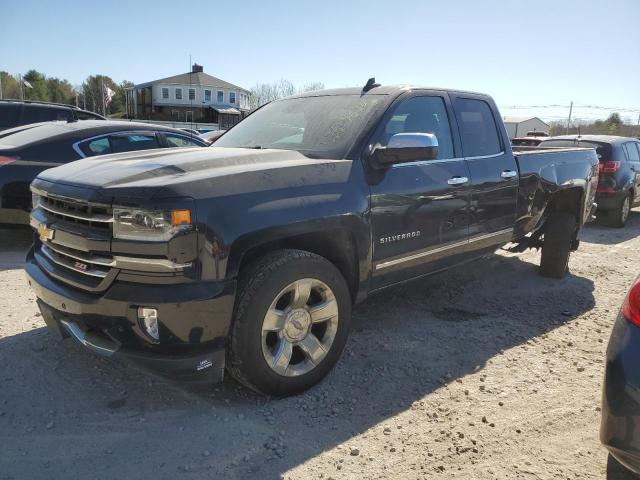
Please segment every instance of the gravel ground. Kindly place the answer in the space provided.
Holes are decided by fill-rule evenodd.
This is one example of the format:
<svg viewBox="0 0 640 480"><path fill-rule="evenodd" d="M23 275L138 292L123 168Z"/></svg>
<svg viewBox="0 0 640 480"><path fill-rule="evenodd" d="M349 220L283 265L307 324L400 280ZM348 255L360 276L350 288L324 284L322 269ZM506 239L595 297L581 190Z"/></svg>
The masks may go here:
<svg viewBox="0 0 640 480"><path fill-rule="evenodd" d="M570 259L571 274L560 282L543 278L536 274L539 252L514 255L501 252L468 266L381 293L356 309L352 334L340 363L324 382L304 395L283 400L265 400L229 381L205 391L195 391L145 375L120 361L98 358L70 341L58 341L46 331L21 268L23 254L29 243L29 232L0 229L0 479L108 479L117 478L191 479L450 478L489 479L621 479L627 476L614 465L607 466L607 454L598 442L599 410L604 354L613 320L640 263L640 213L634 212L625 230L588 225L583 231L581 248Z"/></svg>

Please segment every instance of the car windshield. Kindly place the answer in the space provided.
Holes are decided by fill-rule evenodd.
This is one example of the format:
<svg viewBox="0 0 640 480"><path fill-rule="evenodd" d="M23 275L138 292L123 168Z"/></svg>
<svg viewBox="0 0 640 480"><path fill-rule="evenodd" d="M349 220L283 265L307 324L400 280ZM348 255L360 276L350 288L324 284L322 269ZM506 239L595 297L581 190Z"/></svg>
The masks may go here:
<svg viewBox="0 0 640 480"><path fill-rule="evenodd" d="M611 145L604 143L585 140L577 139L559 139L545 140L539 145L542 147L570 147L591 148L595 148L600 162L606 161L611 159L612 153Z"/></svg>
<svg viewBox="0 0 640 480"><path fill-rule="evenodd" d="M294 98L281 100L270 103L257 111L230 130L215 143L215 147L258 148L267 148L295 150L313 158L343 159L357 135L371 115L377 105L385 98L381 95L340 95Z"/></svg>

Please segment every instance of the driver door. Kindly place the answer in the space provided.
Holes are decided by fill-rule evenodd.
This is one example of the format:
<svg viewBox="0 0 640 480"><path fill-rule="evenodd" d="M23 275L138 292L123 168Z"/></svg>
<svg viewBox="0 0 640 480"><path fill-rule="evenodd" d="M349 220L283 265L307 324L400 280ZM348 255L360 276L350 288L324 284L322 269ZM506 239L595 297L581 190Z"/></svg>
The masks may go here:
<svg viewBox="0 0 640 480"><path fill-rule="evenodd" d="M392 136L398 133L430 133L436 135L438 142L438 155L436 159L396 164L372 176L370 181L371 201L371 216L373 236L373 270L372 281L374 289L434 271L456 261L455 257L463 253L468 242L470 191L471 178L467 165L461 154L456 154L460 149L458 139L453 133L456 129L448 97L443 92L421 92L398 102L384 121L374 143L386 146Z"/></svg>

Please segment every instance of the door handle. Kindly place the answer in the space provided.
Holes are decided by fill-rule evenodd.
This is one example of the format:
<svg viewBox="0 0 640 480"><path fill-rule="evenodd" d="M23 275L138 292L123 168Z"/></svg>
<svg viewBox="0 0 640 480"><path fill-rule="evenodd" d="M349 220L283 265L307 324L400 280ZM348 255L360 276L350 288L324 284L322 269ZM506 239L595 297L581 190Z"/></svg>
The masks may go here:
<svg viewBox="0 0 640 480"><path fill-rule="evenodd" d="M448 182L449 185L461 185L466 183L469 181L468 177L461 177L457 176L449 179Z"/></svg>
<svg viewBox="0 0 640 480"><path fill-rule="evenodd" d="M504 179L509 179L513 178L517 176L517 172L512 170L505 170L501 173L501 177Z"/></svg>

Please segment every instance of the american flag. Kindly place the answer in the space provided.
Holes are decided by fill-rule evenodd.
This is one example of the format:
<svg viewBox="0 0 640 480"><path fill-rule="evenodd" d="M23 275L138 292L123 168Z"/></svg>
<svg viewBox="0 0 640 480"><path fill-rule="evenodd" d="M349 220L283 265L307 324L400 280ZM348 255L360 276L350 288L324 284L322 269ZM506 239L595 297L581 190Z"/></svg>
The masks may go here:
<svg viewBox="0 0 640 480"><path fill-rule="evenodd" d="M105 107L108 107L112 99L115 94L116 93L107 86L103 86L103 95L104 103Z"/></svg>

